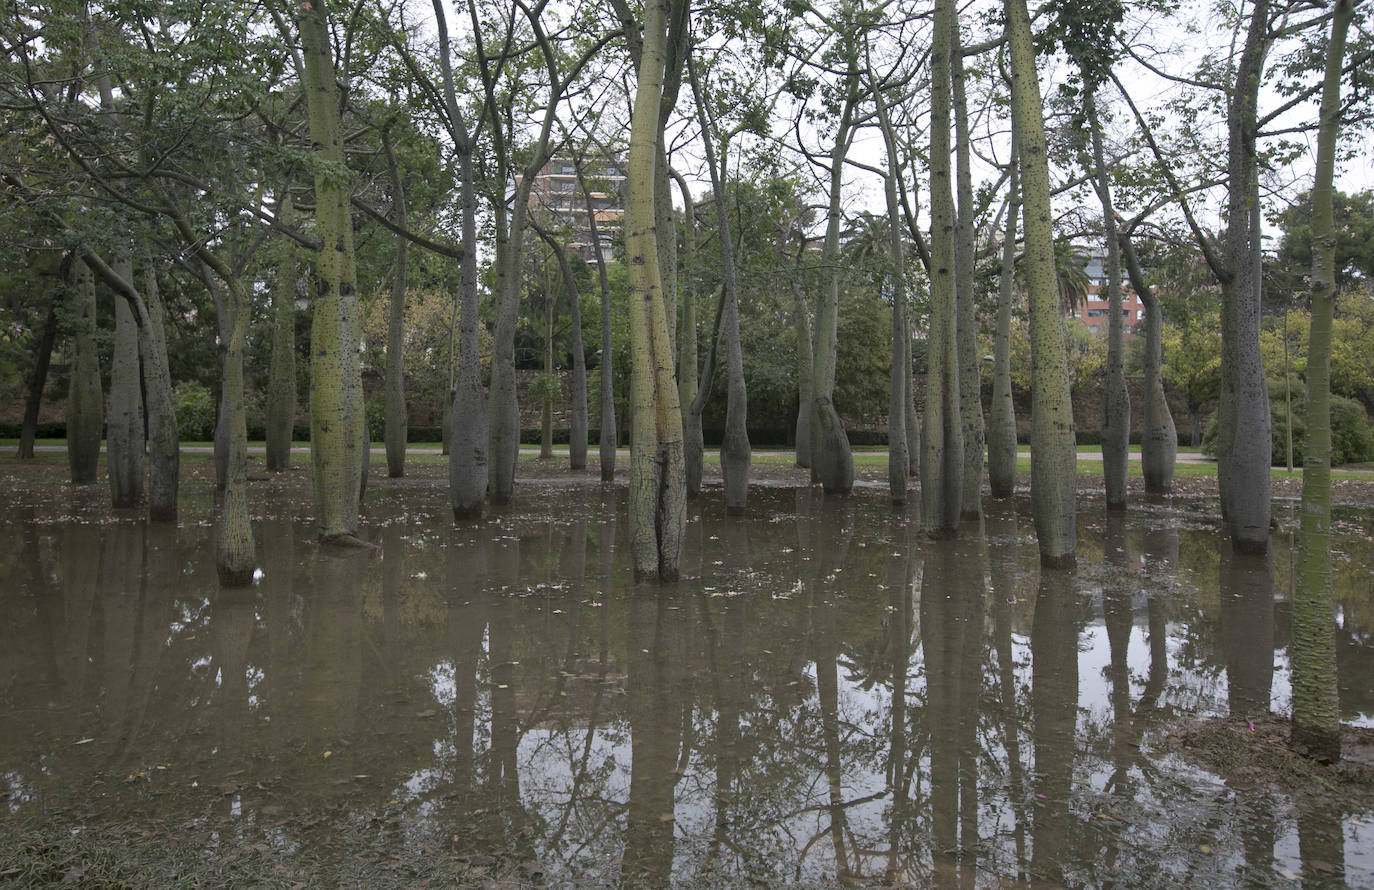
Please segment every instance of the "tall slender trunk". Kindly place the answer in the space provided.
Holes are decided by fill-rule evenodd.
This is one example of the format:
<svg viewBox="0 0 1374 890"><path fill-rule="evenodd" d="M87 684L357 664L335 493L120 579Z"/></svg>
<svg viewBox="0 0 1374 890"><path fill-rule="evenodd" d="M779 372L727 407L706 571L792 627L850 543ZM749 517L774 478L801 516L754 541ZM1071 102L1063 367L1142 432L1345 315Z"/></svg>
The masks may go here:
<svg viewBox="0 0 1374 890"><path fill-rule="evenodd" d="M233 322L226 354L224 382L228 449L228 472L217 525L216 544L216 566L221 586L239 587L251 584L256 567L256 556L247 498L247 438L243 367L243 351L249 313L246 296L236 282L227 282L229 308Z"/></svg>
<svg viewBox="0 0 1374 890"><path fill-rule="evenodd" d="M385 378L384 431L388 476L394 478L405 476L405 456L408 433L408 424L404 378L404 320L408 267L408 239L397 234L395 252L395 268L389 304ZM391 179L392 216L399 227L407 225L407 208L404 181L388 129L382 131L382 141Z"/></svg>
<svg viewBox="0 0 1374 890"><path fill-rule="evenodd" d="M981 367L978 347L973 287L975 258L974 237L975 208L971 169L971 150L962 45L956 4L953 12L950 37L951 81L955 138L957 211L954 252L954 287L956 307L956 346L959 370L959 407L962 432L962 466L961 518L977 520L982 514L982 484L986 435L981 397Z"/></svg>
<svg viewBox="0 0 1374 890"><path fill-rule="evenodd" d="M1330 378L1336 235L1332 203L1335 149L1340 120L1340 79L1348 28L1353 15L1354 0L1337 0L1326 58L1325 79L1321 105L1316 178L1313 190L1313 281L1307 376L1307 435L1304 458L1299 565L1293 604L1293 740L1317 756L1337 759L1340 755L1340 728L1330 547L1330 465L1331 461Z"/></svg>
<svg viewBox="0 0 1374 890"><path fill-rule="evenodd" d="M747 431L747 398L739 330L739 311L737 276L733 237L725 197L724 181L727 144L722 144L721 158L717 159L714 146L715 134L706 113L705 97L694 60L690 56L687 62L702 128L705 153L711 180L721 249L724 296L722 320L726 342L727 396L726 422L720 453L727 514L743 514L747 506L751 449Z"/></svg>
<svg viewBox="0 0 1374 890"><path fill-rule="evenodd" d="M1032 392L1031 477L1033 515L1042 566L1072 567L1076 542L1076 448L1065 346L1065 332L1056 291L1047 153L1041 102L1029 17L1025 0L1005 0L1013 87L1012 108L1022 174L1027 282L1029 295L1032 362Z"/></svg>
<svg viewBox="0 0 1374 890"><path fill-rule="evenodd" d="M1017 218L1020 211L1019 180L1019 163L1016 144L1013 138L1004 238L1002 250L996 330L994 341L994 357L992 402L989 408L988 443L988 469L991 492L994 498L1004 499L1012 496L1015 488L1017 450L1016 421L1010 373L1010 343L1012 310L1015 294L1015 274L1014 270Z"/></svg>
<svg viewBox="0 0 1374 890"><path fill-rule="evenodd" d="M96 328L96 299L94 277L84 261L77 259L73 261L73 278L69 300L73 331L74 351L66 410L66 427L70 475L72 484L88 484L96 482L103 427L103 391L95 342Z"/></svg>
<svg viewBox="0 0 1374 890"><path fill-rule="evenodd" d="M56 310L58 295L54 293L35 352L33 372L30 379L17 455L20 460L33 459L38 417L58 327Z"/></svg>
<svg viewBox="0 0 1374 890"><path fill-rule="evenodd" d="M815 316L814 375L811 410L812 472L826 493L845 494L852 490L854 478L852 451L840 417L833 404L838 342L838 307L840 286L844 272L841 264L839 239L842 216L841 196L845 160L854 135L854 115L858 97L858 74L849 74L845 86L845 96L830 159L828 207L828 220L822 255L822 266L827 272L827 281L821 291Z"/></svg>
<svg viewBox="0 0 1374 890"><path fill-rule="evenodd" d="M272 294L272 338L266 416L266 469L270 472L281 472L289 466L295 419L297 394L295 334L295 304L297 277L297 259L294 245L281 238L276 269L276 279ZM288 182L283 188L278 207L278 217L285 225L294 223L294 209Z"/></svg>
<svg viewBox="0 0 1374 890"><path fill-rule="evenodd" d="M1131 411L1124 370L1124 359L1121 258L1115 209L1112 200L1101 127L1093 95L1089 90L1084 97L1085 110L1091 137L1094 184L1102 207L1105 244L1109 318L1107 350L1107 376L1103 383L1103 400L1101 443L1107 510L1125 510L1127 500L1127 475Z"/></svg>
<svg viewBox="0 0 1374 890"><path fill-rule="evenodd" d="M441 0L433 1L440 51L439 56L443 97L453 131L458 170L463 252L460 262L459 294L456 304L459 354L456 380L451 382L451 400L444 425L449 461L450 502L455 520L481 519L488 481L488 412L481 380L478 329L479 298L476 259L476 192L473 159L473 133L457 103L445 9Z"/></svg>
<svg viewBox="0 0 1374 890"><path fill-rule="evenodd" d="M144 428L139 351L139 330L132 309L122 297L114 295L115 328L111 366L110 393L106 404L107 470L113 507L117 509L136 507L142 499L144 492L145 462ZM128 281L133 281L132 262L126 256L114 262L116 273Z"/></svg>
<svg viewBox="0 0 1374 890"><path fill-rule="evenodd" d="M688 429L693 420L689 411L696 398L699 386L697 321L695 280L696 270L696 220L695 207L690 188L684 176L676 171L671 171L681 193L684 204L683 218L684 238L681 264L682 282L679 302L677 348L677 368L680 405L683 411L684 434L689 440L692 434ZM695 493L690 482L691 451L688 447L689 494ZM700 432L699 423L696 432Z"/></svg>
<svg viewBox="0 0 1374 890"><path fill-rule="evenodd" d="M567 288L570 315L572 364L569 453L571 470L582 470L586 468L588 444L588 414L587 377L579 290L565 251L559 253L561 272Z"/></svg>
<svg viewBox="0 0 1374 890"><path fill-rule="evenodd" d="M629 280L630 345L632 356L632 437L630 495L630 543L636 576L674 580L678 577L685 519L685 477L682 424L660 278L654 208L655 165L658 140L663 137L658 118L665 62L668 0L647 0L644 6L644 25L627 167L629 191L625 219Z"/></svg>
<svg viewBox="0 0 1374 890"><path fill-rule="evenodd" d="M687 410L684 431L684 458L687 494L692 497L700 493L703 469L704 443L701 420L704 409L713 389L721 330L725 313L724 305L726 297L725 287L721 284L717 289L718 296L711 337L702 369L700 385L693 401Z"/></svg>
<svg viewBox="0 0 1374 890"><path fill-rule="evenodd" d="M321 540L344 541L356 537L363 457L359 452L366 438L357 350L357 300L348 181L335 172L345 164L339 118L339 98L324 1L298 5L297 18L304 56L310 136L321 164L315 176L316 233L322 243L316 258L316 287L311 336L311 455L317 531Z"/></svg>
<svg viewBox="0 0 1374 890"><path fill-rule="evenodd" d="M802 468L811 468L814 462L812 425L814 398L814 354L812 350L813 336L807 300L800 280L801 268L798 262L796 273L790 282L793 293L793 316L798 386L798 408L794 437L795 441L796 465Z"/></svg>
<svg viewBox="0 0 1374 890"><path fill-rule="evenodd" d="M1270 0L1256 0L1252 8L1233 93L1228 106L1228 194L1221 323L1222 335L1221 390L1218 411L1218 480L1223 512L1238 550L1261 553L1268 545L1270 514L1271 423L1259 341L1261 306L1261 267L1262 255L1258 177L1258 103L1263 64L1269 43L1268 24Z"/></svg>
<svg viewBox="0 0 1374 890"><path fill-rule="evenodd" d="M231 305L226 302L218 283L209 269L202 264L200 271L200 276L208 292L215 311L217 339L216 343L217 357L219 361L219 390L216 408L216 422L213 433L213 460L216 488L221 491L225 488L228 472L228 437L229 433L226 382L228 375L227 360L228 344L232 335L233 318Z"/></svg>
<svg viewBox="0 0 1374 890"><path fill-rule="evenodd" d="M964 451L957 335L955 265L955 211L951 185L951 44L956 12L953 0L937 0L931 57L931 228L930 323L922 454L922 524L927 533L948 538L957 534L963 485Z"/></svg>
<svg viewBox="0 0 1374 890"><path fill-rule="evenodd" d="M1146 492L1152 495L1171 491L1178 446L1178 435L1165 393L1162 376L1162 309L1141 268L1132 243L1127 233L1119 233L1121 252L1132 288L1142 301L1145 313L1145 344L1144 367L1145 380L1144 425L1141 437L1141 466Z"/></svg>
<svg viewBox="0 0 1374 890"><path fill-rule="evenodd" d="M887 155L884 189L888 223L887 230L892 292L891 361L887 430L888 442L888 475L890 498L894 505L905 505L907 498L907 480L909 465L908 413L911 409L907 381L911 373L908 355L910 335L906 311L907 293L902 219L898 198L900 171L898 153L900 148L888 111L886 98L877 86L870 64L869 79L874 83L873 96Z"/></svg>
<svg viewBox="0 0 1374 890"><path fill-rule="evenodd" d="M586 184L581 158L577 158L575 167L579 186L583 194L592 242L594 246L600 295L601 351L598 365L600 373L599 406L599 455L600 477L603 482L613 482L616 462L617 432L615 412L613 380L613 341L611 327L611 298L605 257L603 251L595 208Z"/></svg>
<svg viewBox="0 0 1374 890"><path fill-rule="evenodd" d="M153 265L149 262L145 271L143 294L148 318L140 328L140 346L143 374L143 387L147 408L149 452L149 470L148 493L149 518L154 521L175 521L178 513L179 469L179 433L175 412L165 333L165 310Z"/></svg>
<svg viewBox="0 0 1374 890"><path fill-rule="evenodd" d="M557 293L555 283L545 278L545 332L544 373L549 384L541 399L541 426L540 459L551 459L553 455L552 411L554 398L552 387L556 385L553 342L554 312Z"/></svg>

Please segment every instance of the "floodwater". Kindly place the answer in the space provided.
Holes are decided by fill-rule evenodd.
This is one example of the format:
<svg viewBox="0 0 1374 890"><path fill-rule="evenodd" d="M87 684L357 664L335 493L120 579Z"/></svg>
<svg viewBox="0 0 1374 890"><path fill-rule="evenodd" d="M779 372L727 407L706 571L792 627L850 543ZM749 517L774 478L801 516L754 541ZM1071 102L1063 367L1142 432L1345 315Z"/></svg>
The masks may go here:
<svg viewBox="0 0 1374 890"><path fill-rule="evenodd" d="M36 881L31 859L48 850L49 880L79 884L100 869L126 868L231 886L475 885L567 886L1374 887L1374 817L1327 798L1308 800L1210 774L1169 747L1168 729L1197 716L1285 711L1294 505L1284 504L1269 558L1233 556L1209 518L1215 505L1186 500L1134 505L1125 517L1082 508L1078 571L1041 574L1026 501L1000 505L953 543L921 539L913 510L896 514L879 492L827 500L811 490L756 490L747 520L726 519L718 495L693 503L682 583L635 587L628 563L624 491L547 485L522 488L518 505L475 527L452 529L442 487L377 483L365 511L374 550L341 553L316 547L299 493L257 503L261 578L249 591L218 590L207 510L171 530L86 511L0 503L0 835L32 838L22 865L0 864L0 883ZM1343 719L1374 724L1374 512L1338 511L1334 546Z"/></svg>

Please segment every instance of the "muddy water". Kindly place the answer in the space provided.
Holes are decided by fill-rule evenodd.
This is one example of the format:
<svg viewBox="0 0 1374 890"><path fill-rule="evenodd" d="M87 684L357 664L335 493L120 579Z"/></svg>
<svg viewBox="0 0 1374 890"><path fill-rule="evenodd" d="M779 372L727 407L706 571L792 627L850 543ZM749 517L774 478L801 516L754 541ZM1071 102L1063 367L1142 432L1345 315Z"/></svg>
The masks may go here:
<svg viewBox="0 0 1374 890"><path fill-rule="evenodd" d="M727 520L716 499L694 504L682 582L670 588L634 588L627 559L623 494L553 487L526 490L520 506L472 529L451 529L442 491L403 486L370 494L367 523L376 551L324 552L290 502L260 504L261 580L250 591L217 589L208 519L170 530L6 502L0 530L0 829L51 852L51 879L71 878L65 846L94 837L142 869L225 885L413 885L450 863L459 882L504 878L541 886L819 886L884 882L920 886L1374 886L1374 815L1226 781L1167 751L1167 728L1195 715L1257 715L1286 708L1292 517L1285 517L1269 558L1233 556L1196 501L1138 506L1124 517L1084 511L1077 572L1040 574L1026 504L998 507L956 542L922 541L913 514L894 514L878 494L826 501L808 490L756 492L748 520ZM1335 554L1343 718L1374 723L1374 554L1367 511L1338 514ZM33 878L0 861L0 885Z"/></svg>

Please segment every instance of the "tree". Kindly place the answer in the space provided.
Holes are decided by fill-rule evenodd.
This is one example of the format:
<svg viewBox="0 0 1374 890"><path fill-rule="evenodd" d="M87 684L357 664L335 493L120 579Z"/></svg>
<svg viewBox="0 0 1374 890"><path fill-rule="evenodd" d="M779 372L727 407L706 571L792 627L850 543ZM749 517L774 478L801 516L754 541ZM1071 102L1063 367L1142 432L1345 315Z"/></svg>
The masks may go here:
<svg viewBox="0 0 1374 890"><path fill-rule="evenodd" d="M1133 290L1140 298L1145 307L1145 339L1144 368L1145 398L1143 407L1144 427L1141 433L1141 463L1146 492L1154 495L1171 491L1178 445L1177 432L1164 390L1163 379L1163 315L1159 299L1141 267L1128 231L1118 231L1119 244Z"/></svg>
<svg viewBox="0 0 1374 890"><path fill-rule="evenodd" d="M1341 747L1331 575L1330 498L1331 428L1330 407L1330 348L1336 273L1336 233L1333 208L1333 185L1336 145L1340 124L1340 85L1347 33L1354 13L1354 0L1336 0L1328 45L1321 105L1315 185L1312 191L1313 215L1312 317L1309 350L1307 408L1308 440L1304 462L1298 572L1293 605L1293 695L1292 740L1318 757L1339 759Z"/></svg>
<svg viewBox="0 0 1374 890"><path fill-rule="evenodd" d="M1042 565L1052 567L1070 567L1075 563L1076 523L1076 446L1064 346L1063 322L1054 285L1055 269L1046 144L1029 17L1024 0L1006 0L1007 35L1011 50L1012 102L1015 136L1018 147L1023 188L1026 271L1032 343L1032 499L1034 520Z"/></svg>
<svg viewBox="0 0 1374 890"><path fill-rule="evenodd" d="M1011 151L1005 228L999 274L999 291L994 351L994 382L988 422L988 472L992 497L1003 499L1011 497L1015 487L1017 448L1016 422L1012 391L1011 350L1012 306L1015 294L1015 269L1016 221L1020 211L1019 164L1014 136Z"/></svg>

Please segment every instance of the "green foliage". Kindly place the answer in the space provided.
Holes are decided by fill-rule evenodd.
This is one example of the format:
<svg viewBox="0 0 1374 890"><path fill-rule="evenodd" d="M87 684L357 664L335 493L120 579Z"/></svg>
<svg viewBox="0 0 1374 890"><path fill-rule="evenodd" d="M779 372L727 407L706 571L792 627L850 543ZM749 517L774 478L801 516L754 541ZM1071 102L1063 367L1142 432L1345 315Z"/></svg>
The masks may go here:
<svg viewBox="0 0 1374 890"><path fill-rule="evenodd" d="M1374 461L1374 432L1371 428L1369 416L1362 405L1353 399L1331 395L1332 466ZM1269 387L1273 464L1277 466L1287 465L1288 406L1285 400L1286 384L1282 378L1267 381ZM1297 379L1289 379L1292 386L1292 427L1293 461L1295 467L1301 466L1305 456L1306 418L1306 393ZM1204 454L1214 456L1216 452L1217 420L1215 416L1208 423L1203 435L1202 448Z"/></svg>
<svg viewBox="0 0 1374 890"><path fill-rule="evenodd" d="M1310 276L1312 268L1311 195L1309 191L1276 217L1275 222L1284 230L1278 251L1266 271L1269 303L1305 302L1311 286ZM1374 283L1374 189L1347 195L1338 191L1332 196L1336 234L1335 279L1339 291L1359 282Z"/></svg>
<svg viewBox="0 0 1374 890"><path fill-rule="evenodd" d="M199 382L188 381L178 384L174 389L174 408L180 438L185 441L207 441L213 438L218 413L216 397L208 388Z"/></svg>

